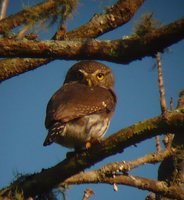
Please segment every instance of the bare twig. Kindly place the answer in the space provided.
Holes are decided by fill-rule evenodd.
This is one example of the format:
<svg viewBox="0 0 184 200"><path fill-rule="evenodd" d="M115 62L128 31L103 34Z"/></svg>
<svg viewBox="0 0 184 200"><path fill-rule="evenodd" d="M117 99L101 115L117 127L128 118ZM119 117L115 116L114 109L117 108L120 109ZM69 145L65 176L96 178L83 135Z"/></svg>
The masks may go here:
<svg viewBox="0 0 184 200"><path fill-rule="evenodd" d="M159 85L160 99L160 104L163 117L166 114L167 110L167 105L165 95L165 91L163 77L162 67L161 58L161 54L158 52L156 55L157 68L158 72L158 81Z"/></svg>
<svg viewBox="0 0 184 200"><path fill-rule="evenodd" d="M159 90L160 94L160 104L163 117L167 118L166 117L167 109L167 105L165 95L165 91L163 78L162 67L161 58L161 54L159 53L156 54L156 58L158 73ZM163 143L165 144L166 148L170 148L171 146L171 145L173 138L173 134L169 133L164 136ZM160 148L160 145L158 145L158 140L161 140L157 138L160 136L157 136L156 138L157 144L156 142L157 150L161 149Z"/></svg>
<svg viewBox="0 0 184 200"><path fill-rule="evenodd" d="M66 37L73 38L84 38L86 37L86 33L88 34L88 38L95 38L120 26L128 22L134 15L139 7L143 4L145 0L136 0L132 1L128 0L118 0L117 3L106 9L106 11L101 14L97 14L93 16L91 20L86 24L70 32L66 35Z"/></svg>
<svg viewBox="0 0 184 200"><path fill-rule="evenodd" d="M18 33L17 38L19 39L23 39L28 31L31 29L32 25L33 24L27 24L29 25L25 25L22 30Z"/></svg>
<svg viewBox="0 0 184 200"><path fill-rule="evenodd" d="M174 109L174 101L172 96L170 99L170 110L173 111Z"/></svg>
<svg viewBox="0 0 184 200"><path fill-rule="evenodd" d="M127 162L124 161L120 162L111 163L101 168L101 172L102 170L104 174L109 173L107 174L112 174L112 172L123 172L123 173L135 168L141 165L143 165L147 163L151 164L155 164L161 161L165 158L174 154L174 149L169 149L162 151L149 154L148 154L143 157L138 158L138 159Z"/></svg>
<svg viewBox="0 0 184 200"><path fill-rule="evenodd" d="M70 3L70 1L60 0L61 1L51 0L47 0L43 2L29 8L27 8L15 14L11 15L8 17L0 21L0 32L1 34L8 33L10 30L23 24L26 24L30 22L35 23L40 20L46 19L49 17L53 16L52 13L56 14L61 10L57 10L61 8L60 4L61 5L67 5L69 9L67 10L71 12L75 7L76 6L75 2L74 4Z"/></svg>
<svg viewBox="0 0 184 200"><path fill-rule="evenodd" d="M5 195L12 190L14 191L17 187L21 188L21 189L26 197L37 195L41 193L49 190L60 183L65 181L68 178L91 166L107 157L121 152L126 148L137 143L149 138L155 137L156 135L161 134L168 133L169 130L173 132L184 131L184 114L181 109L176 112L168 113L166 122L161 116L157 117L141 122L135 124L127 128L121 130L107 138L99 144L92 146L86 153L86 151L76 154L69 158L64 160L56 165L48 169L43 170L39 173L35 173L32 175L27 176L17 185L16 181L6 188L0 191L0 195Z"/></svg>
<svg viewBox="0 0 184 200"><path fill-rule="evenodd" d="M109 177L110 176L116 180L116 174L117 176L121 173L119 172L126 172L130 170L143 164L150 163L154 164L163 160L163 159L172 155L175 153L174 149L167 149L165 150L160 152L156 152L151 154L146 155L143 157L132 161L126 162L120 162L112 163L108 164L97 170L92 171L88 172L83 172L75 175L69 178L63 183L61 185L79 184L83 184L87 182L84 182L88 180L87 184L88 183L90 183L90 181L94 182L94 176L99 176L95 178L99 180L98 184L99 183L102 183L104 179L107 181L106 177ZM118 187L119 181L118 183L116 182L112 183L114 191L118 191ZM126 185L128 183L121 183Z"/></svg>
<svg viewBox="0 0 184 200"><path fill-rule="evenodd" d="M161 136L157 136L155 137L156 145L156 149L159 153L161 150L160 137Z"/></svg>
<svg viewBox="0 0 184 200"><path fill-rule="evenodd" d="M84 192L84 194L82 200L88 200L90 196L95 194L93 190L91 188L87 188Z"/></svg>
<svg viewBox="0 0 184 200"><path fill-rule="evenodd" d="M166 148L171 148L173 137L174 139L174 135L171 133L169 133L165 135L163 139L163 144L164 144ZM171 96L170 103L170 111L173 111L174 110L173 99Z"/></svg>
<svg viewBox="0 0 184 200"><path fill-rule="evenodd" d="M162 161L159 167L158 172L158 180L162 181L166 181L168 185L176 185L177 187L184 188L184 143L183 130L178 130L175 135L171 135L173 140L172 141L172 147L174 147L176 152L174 155L167 158ZM179 97L177 108L179 112L180 109L183 113L184 109L184 90L180 92ZM157 195L156 199L160 200L166 199L162 197L164 196L163 195ZM169 147L166 148L170 148L171 145L169 140Z"/></svg>
<svg viewBox="0 0 184 200"><path fill-rule="evenodd" d="M0 20L1 20L6 17L6 13L8 5L8 0L2 0L1 3L1 11Z"/></svg>
<svg viewBox="0 0 184 200"><path fill-rule="evenodd" d="M108 9L107 8L105 13L98 14L88 22L78 28L64 34L67 39L80 38L95 38L102 34L112 30L119 26L128 22L136 12L141 5L145 1L141 0L136 0L132 2L133 1L127 0L121 0L109 8ZM25 72L39 67L52 61L53 60L52 58L38 59L18 59L18 61L15 57L15 59L8 59L0 60L1 71L0 74L0 80L4 80ZM109 15L109 16L120 13L122 17L114 18L119 20L118 21L118 22L113 21L115 22L112 23L117 25L113 27L111 22L110 24L108 19L107 18L104 22L104 16ZM11 18L8 18L8 25L12 21L15 17ZM102 28L100 24L103 20L104 25ZM5 24L4 22L4 25L0 23L0 30ZM95 27L101 27L100 32L98 31L100 30ZM19 18L17 15L20 15L17 12L16 17Z"/></svg>
<svg viewBox="0 0 184 200"><path fill-rule="evenodd" d="M151 191L164 196L169 197L180 200L183 200L184 198L184 193L183 189L177 186L168 186L166 182L162 181L157 181L136 176L128 175L118 175L113 178L114 177L104 176L102 175L100 171L95 171L91 172L85 172L85 175L83 181L82 179L82 184L87 183L99 183L113 184L115 183L119 185L126 185L138 188L144 190L146 190ZM81 183L79 179L77 183L78 184L80 184Z"/></svg>
<svg viewBox="0 0 184 200"><path fill-rule="evenodd" d="M145 155L146 156L128 162L122 161L123 162L118 162L110 163L95 171L96 174L96 171L100 171L100 173L107 174L114 175L117 173L125 173L141 165L143 165L147 163L151 164L155 164L163 160L163 159L172 155L175 153L174 149L167 149L165 150ZM82 180L85 179L86 174L84 172L77 174L67 179L62 183L61 182L61 186L67 184L65 185L75 184L79 182L82 183ZM92 171L91 172L92 174Z"/></svg>
<svg viewBox="0 0 184 200"><path fill-rule="evenodd" d="M161 54L158 52L156 55L156 59L158 74L159 91L160 95L160 104L162 115L165 117L167 109L167 105L165 97L165 91L163 78L162 67L161 58ZM157 151L160 151L161 150L160 137L161 136L156 136L156 147Z"/></svg>

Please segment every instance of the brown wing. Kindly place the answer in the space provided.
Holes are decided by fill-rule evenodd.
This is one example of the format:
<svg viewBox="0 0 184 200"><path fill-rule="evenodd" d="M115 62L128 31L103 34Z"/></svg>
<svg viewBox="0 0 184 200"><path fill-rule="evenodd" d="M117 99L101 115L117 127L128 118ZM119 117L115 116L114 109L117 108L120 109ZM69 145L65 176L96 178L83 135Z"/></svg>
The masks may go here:
<svg viewBox="0 0 184 200"><path fill-rule="evenodd" d="M66 84L57 91L52 97L49 102L47 106L45 125L47 129L48 128L56 121L66 122L82 116L96 112L99 112L105 110L110 111L114 110L116 102L116 98L113 92L113 91L101 87L95 86L97 87L89 87L85 85L77 83L68 83L70 84Z"/></svg>

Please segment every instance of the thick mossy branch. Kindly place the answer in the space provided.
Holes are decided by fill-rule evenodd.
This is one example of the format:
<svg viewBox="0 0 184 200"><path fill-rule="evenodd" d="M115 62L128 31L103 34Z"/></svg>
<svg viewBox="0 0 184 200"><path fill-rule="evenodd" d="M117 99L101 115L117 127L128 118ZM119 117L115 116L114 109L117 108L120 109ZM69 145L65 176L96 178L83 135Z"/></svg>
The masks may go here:
<svg viewBox="0 0 184 200"><path fill-rule="evenodd" d="M152 31L141 38L139 37L130 37L125 39L113 40L100 40L90 39L58 41L46 40L48 41L38 41L3 39L0 40L0 57L19 57L46 58L69 59L82 59L94 59L105 60L114 62L119 63L128 63L134 60L142 58L146 56L154 56L157 51L162 51L169 46L183 39L184 37L184 17L182 19L158 29Z"/></svg>
<svg viewBox="0 0 184 200"><path fill-rule="evenodd" d="M39 173L34 174L27 177L22 181L17 183L16 182L11 185L11 191L18 187L22 189L26 197L28 195L34 196L48 191L71 176L91 166L107 157L121 152L126 148L130 146L140 142L146 139L153 137L162 133L164 134L170 132L176 133L181 132L184 128L184 113L180 111L175 111L167 115L167 121L160 116L133 125L127 128L123 129L109 137L105 140L99 144L94 146L87 151L77 154L69 158L64 160L55 166L51 168L43 170ZM0 195L3 195L3 191L1 191Z"/></svg>
<svg viewBox="0 0 184 200"><path fill-rule="evenodd" d="M106 9L105 13L100 14L96 14L90 21L80 27L75 29L70 32L66 32L65 34L65 38L70 39L70 40L74 38L95 38L102 34L112 30L125 23L129 21L144 1L142 0L137 0L133 1L127 0L119 0L118 2L109 8ZM5 80L17 75L36 68L40 66L48 63L53 60L51 58L39 59L28 58L24 59L18 59L14 58L12 59L8 59L0 60L0 81ZM6 18L9 19L8 24L10 23L11 25L11 20L14 20L14 18ZM113 23L109 23L109 18L113 19ZM103 22L103 26L100 25L101 22ZM100 27L100 32L99 30L97 27Z"/></svg>
<svg viewBox="0 0 184 200"><path fill-rule="evenodd" d="M106 9L105 13L101 14L97 14L86 24L68 33L66 36L67 39L79 38L95 38L120 26L128 22L134 15L138 9L144 2L144 0L136 0L132 1L128 0L119 0L117 3L110 7ZM87 37L86 36L87 33Z"/></svg>

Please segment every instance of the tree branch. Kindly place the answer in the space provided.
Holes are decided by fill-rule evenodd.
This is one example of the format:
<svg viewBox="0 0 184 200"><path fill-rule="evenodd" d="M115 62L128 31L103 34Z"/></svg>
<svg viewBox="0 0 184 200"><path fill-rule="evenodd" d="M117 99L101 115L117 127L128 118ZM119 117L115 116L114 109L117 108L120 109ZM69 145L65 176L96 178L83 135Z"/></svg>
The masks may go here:
<svg viewBox="0 0 184 200"><path fill-rule="evenodd" d="M116 162L110 163L97 170L95 170L88 172L81 172L70 177L60 184L61 187L68 185L79 184L77 183L83 184L81 183L86 183L86 180L91 180L90 175L91 173L93 176L93 172L95 174L97 173L101 175L98 175L102 178L105 176L107 176L115 174L126 173L131 170L139 166L147 163L152 164L158 163L159 162L163 160L163 159L175 154L175 150L173 149L166 149L163 151L157 152L148 154L135 160L134 160L127 162L124 161L120 162ZM84 182L81 181L84 180ZM85 178L88 177L90 178Z"/></svg>
<svg viewBox="0 0 184 200"><path fill-rule="evenodd" d="M29 8L27 8L15 14L5 18L4 19L0 21L0 34L5 34L9 32L10 30L23 24L25 24L31 21L32 22L45 17L47 18L51 12L56 11L56 9L59 5L66 4L66 1L64 0L58 0L60 1L54 0L48 0L43 2Z"/></svg>
<svg viewBox="0 0 184 200"><path fill-rule="evenodd" d="M137 10L142 4L145 1L141 0L137 0L133 1L127 0L119 0L119 1L108 9L106 9L106 12L101 14L96 14L89 22L74 30L65 34L66 39L81 38L93 38L97 37L102 34L112 30L118 26L124 24L130 20L133 16ZM5 80L12 77L25 72L31 70L48 63L53 60L51 58L47 58L45 59L10 59L0 60L0 81ZM114 16L114 17L115 21L110 23L108 19L111 15L112 16ZM100 26L100 21L103 21L103 25L101 29L99 33L99 29L96 28ZM118 14L119 13L118 17L115 16L114 15ZM117 22L116 22L117 19L119 21ZM114 26L111 25L114 24Z"/></svg>
<svg viewBox="0 0 184 200"><path fill-rule="evenodd" d="M176 154L164 159L161 163L159 167L158 174L158 180L163 180L167 182L168 184L172 185L176 185L182 187L180 188L184 188L184 145L184 138L183 136L184 130L178 130L178 133L175 133L174 137L173 138L171 146L174 147L177 153ZM179 95L178 105L177 108L180 109L184 109L184 90L182 90ZM157 196L157 199L159 200L163 200L162 196ZM169 145L168 149L170 147Z"/></svg>
<svg viewBox="0 0 184 200"><path fill-rule="evenodd" d="M176 152L175 151L174 149L166 149L166 150L154 153L151 153L139 158L138 159L127 162L123 161L124 162L119 162L111 163L101 168L100 171L101 171L105 174L115 172L126 172L139 166L147 163L151 164L155 164L163 160L163 159L172 155ZM73 177L72 175L71 179ZM68 178L66 181L67 182ZM75 176L77 176L76 174Z"/></svg>
<svg viewBox="0 0 184 200"><path fill-rule="evenodd" d="M8 5L8 0L2 0L1 3L1 11L0 20L1 20L6 17L6 13Z"/></svg>
<svg viewBox="0 0 184 200"><path fill-rule="evenodd" d="M95 194L93 190L89 188L87 188L84 192L84 194L82 200L88 200L90 196Z"/></svg>
<svg viewBox="0 0 184 200"><path fill-rule="evenodd" d="M67 39L80 38L95 38L120 26L128 22L134 15L138 9L144 2L144 0L133 0L135 1L127 0L119 0L118 2L109 8L107 8L105 13L101 14L97 14L86 24L68 33L66 36Z"/></svg>
<svg viewBox="0 0 184 200"><path fill-rule="evenodd" d="M181 188L175 185L169 186L166 182L162 181L157 181L141 177L129 175L117 175L114 177L108 177L103 174L98 170L95 171L82 173L80 173L81 177L82 178L72 181L67 181L67 183L72 184L95 183L120 184L126 185L138 188L144 190L148 190L161 195L179 200L183 200L184 198L184 190Z"/></svg>
<svg viewBox="0 0 184 200"><path fill-rule="evenodd" d="M71 176L91 166L107 157L123 151L127 147L135 144L144 140L155 136L161 133L165 134L169 131L180 133L184 128L184 115L183 111L177 111L170 113L168 113L167 120L163 119L162 116L156 117L133 125L127 128L121 130L108 138L99 144L91 147L88 151L82 152L62 161L55 166L51 168L43 170L39 173L31 175L26 177L20 181L14 182L6 191L14 190L14 192L17 187L24 191L25 196L32 196L48 191ZM0 191L0 195L4 195L4 190Z"/></svg>
<svg viewBox="0 0 184 200"><path fill-rule="evenodd" d="M0 56L5 57L7 56L12 57L20 57L45 58L72 59L94 59L105 60L114 62L119 63L128 63L134 60L142 58L146 56L153 56L157 51L162 51L169 46L183 39L184 37L184 18L181 19L163 27L150 32L141 38L139 37L129 37L128 39L110 40L100 40L90 39L58 41L27 41L7 39L0 39Z"/></svg>

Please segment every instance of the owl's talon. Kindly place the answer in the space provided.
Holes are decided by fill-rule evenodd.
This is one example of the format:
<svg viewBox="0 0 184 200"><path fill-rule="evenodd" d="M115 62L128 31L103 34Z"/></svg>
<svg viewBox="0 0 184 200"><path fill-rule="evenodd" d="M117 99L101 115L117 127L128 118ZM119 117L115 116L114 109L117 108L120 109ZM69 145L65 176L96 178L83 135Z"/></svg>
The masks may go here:
<svg viewBox="0 0 184 200"><path fill-rule="evenodd" d="M94 139L95 138L91 139L91 140L86 142L85 146L87 150L91 148L93 146L95 146L101 144L102 140L103 142L102 138L98 138Z"/></svg>
<svg viewBox="0 0 184 200"><path fill-rule="evenodd" d="M85 146L87 150L91 148L92 144L89 140L88 142L86 142Z"/></svg>

